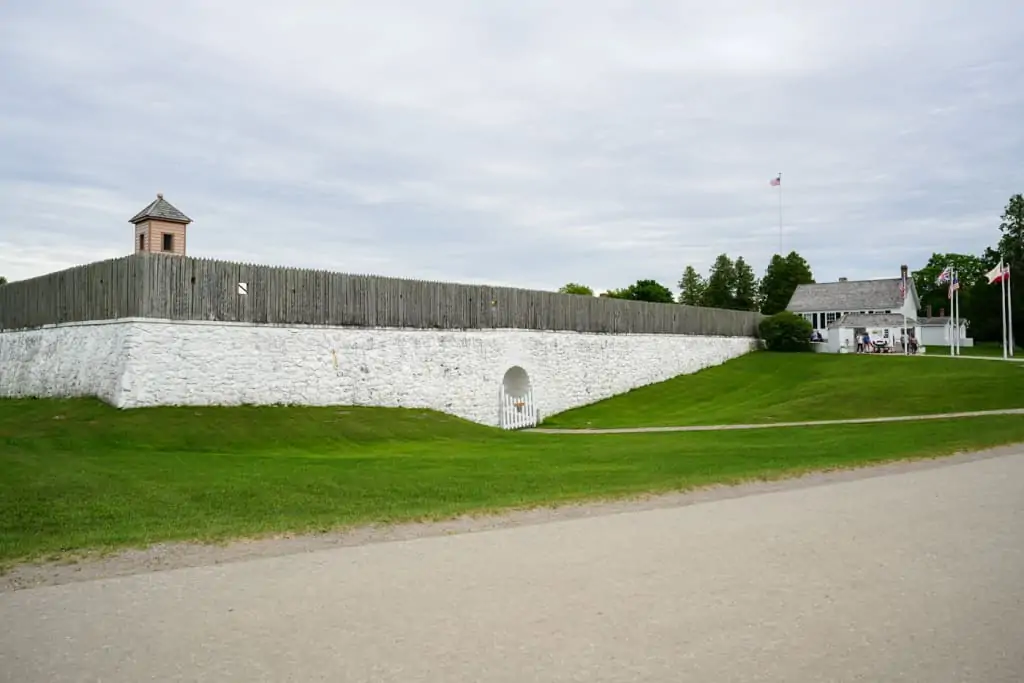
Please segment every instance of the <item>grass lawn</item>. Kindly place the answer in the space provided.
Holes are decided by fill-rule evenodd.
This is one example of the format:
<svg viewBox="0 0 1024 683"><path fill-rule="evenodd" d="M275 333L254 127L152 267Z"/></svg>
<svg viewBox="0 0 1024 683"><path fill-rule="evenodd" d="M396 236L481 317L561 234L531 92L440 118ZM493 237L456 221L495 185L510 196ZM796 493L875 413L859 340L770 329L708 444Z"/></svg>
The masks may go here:
<svg viewBox="0 0 1024 683"><path fill-rule="evenodd" d="M899 458L922 457L1024 441L1024 417L991 417L954 421L716 433L567 436L502 432L427 411L354 408L162 408L118 411L92 400L0 400L0 564L172 540L213 540L275 532L324 530L355 524L445 517L467 512L683 489L707 484L786 476L814 469L852 466Z"/></svg>
<svg viewBox="0 0 1024 683"><path fill-rule="evenodd" d="M606 400L545 418L544 427L596 428L759 423L909 415L1024 407L1024 364L922 357L809 354L782 354L756 352L719 366L634 390Z"/></svg>
<svg viewBox="0 0 1024 683"><path fill-rule="evenodd" d="M1003 355L1003 348L1001 343L997 342L980 342L971 347L961 346L961 356L990 357L997 357L1001 358ZM928 345L926 355L935 356L949 355L949 345L944 346ZM1024 350L1019 347L1015 346L1016 357L1020 358Z"/></svg>

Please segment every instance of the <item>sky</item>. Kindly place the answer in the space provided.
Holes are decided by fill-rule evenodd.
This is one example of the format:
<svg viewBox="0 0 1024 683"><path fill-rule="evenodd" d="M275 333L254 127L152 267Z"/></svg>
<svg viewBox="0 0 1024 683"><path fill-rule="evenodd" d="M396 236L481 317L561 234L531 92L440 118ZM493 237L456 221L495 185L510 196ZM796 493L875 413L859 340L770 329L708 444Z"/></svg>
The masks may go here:
<svg viewBox="0 0 1024 683"><path fill-rule="evenodd" d="M381 275L550 289L575 281L601 291L650 277L674 288L687 264L705 273L718 253L744 257L760 274L780 245L780 191L768 182L781 171L782 251L796 250L808 260L818 281L897 276L902 263L918 268L932 252L978 252L997 241L999 216L1010 195L1024 191L1024 3L962 0L623 1L601 0L395 0L269 3L192 0L10 0L0 3L0 276L21 279L133 251L131 218L159 193L193 220L187 237L190 256Z"/></svg>

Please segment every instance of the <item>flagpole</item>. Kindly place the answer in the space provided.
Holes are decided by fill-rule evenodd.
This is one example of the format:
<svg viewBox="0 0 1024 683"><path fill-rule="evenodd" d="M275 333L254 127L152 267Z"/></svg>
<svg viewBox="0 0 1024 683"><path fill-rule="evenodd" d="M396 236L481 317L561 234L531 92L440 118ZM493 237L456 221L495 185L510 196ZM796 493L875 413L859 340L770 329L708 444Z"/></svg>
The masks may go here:
<svg viewBox="0 0 1024 683"><path fill-rule="evenodd" d="M1003 334L1002 343L1003 341L1003 359L1008 358L1007 314L1007 298L1006 277L1000 277L1001 289L1001 307ZM999 272L1001 276L1003 272L1003 262L1001 257L999 264Z"/></svg>
<svg viewBox="0 0 1024 683"><path fill-rule="evenodd" d="M779 183L778 185L779 189L779 255L783 257L783 190L781 180L782 173L780 171L778 175Z"/></svg>
<svg viewBox="0 0 1024 683"><path fill-rule="evenodd" d="M909 341L910 339L909 330L907 326L907 316L904 308L903 317L903 351L904 355L909 355Z"/></svg>
<svg viewBox="0 0 1024 683"><path fill-rule="evenodd" d="M955 290L953 287L955 280L955 269L951 269L950 274L949 296L950 312L950 347L951 355L956 356L956 307Z"/></svg>
<svg viewBox="0 0 1024 683"><path fill-rule="evenodd" d="M948 287L950 308L949 313L948 341L949 347L949 355L953 356L955 352L954 330L955 322L955 310L953 296L954 291L952 288L954 277L953 267L949 267L949 283Z"/></svg>
<svg viewBox="0 0 1024 683"><path fill-rule="evenodd" d="M960 326L960 318L959 285L958 276L954 270L954 283L956 286L953 292L953 302L952 306L954 311L954 325L955 355L961 355L961 350L960 345L961 341Z"/></svg>
<svg viewBox="0 0 1024 683"><path fill-rule="evenodd" d="M1008 265L1003 280L1005 282L1006 290L1007 326L1007 330L1009 357L1013 357L1015 343L1013 329L1012 306L1012 282Z"/></svg>

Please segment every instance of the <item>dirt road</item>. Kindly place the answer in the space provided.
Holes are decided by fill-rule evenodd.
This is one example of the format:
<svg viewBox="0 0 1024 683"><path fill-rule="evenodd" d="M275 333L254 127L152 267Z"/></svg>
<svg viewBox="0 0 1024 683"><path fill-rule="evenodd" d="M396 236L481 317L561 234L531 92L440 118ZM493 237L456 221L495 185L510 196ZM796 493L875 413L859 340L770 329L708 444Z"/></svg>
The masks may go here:
<svg viewBox="0 0 1024 683"><path fill-rule="evenodd" d="M0 679L22 683L76 681L445 681L914 681L1022 681L1024 675L1024 452L993 457L702 503L465 534L367 545L0 593Z"/></svg>

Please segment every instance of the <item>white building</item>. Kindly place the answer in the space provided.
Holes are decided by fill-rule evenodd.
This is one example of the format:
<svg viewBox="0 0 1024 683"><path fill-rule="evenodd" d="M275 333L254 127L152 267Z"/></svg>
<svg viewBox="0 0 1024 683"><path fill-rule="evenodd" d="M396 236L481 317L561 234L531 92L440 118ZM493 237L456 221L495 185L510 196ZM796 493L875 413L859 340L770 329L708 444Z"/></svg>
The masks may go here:
<svg viewBox="0 0 1024 683"><path fill-rule="evenodd" d="M858 314L845 314L844 316L830 324L827 345L827 351L832 353L853 352L857 349L857 340L867 334L876 350L882 350L903 352L902 341L906 331L902 314ZM916 330L913 318L907 318L907 326L916 337Z"/></svg>
<svg viewBox="0 0 1024 683"><path fill-rule="evenodd" d="M826 283L802 284L797 287L787 307L789 311L801 315L810 322L813 328L823 339L828 340L833 324L849 315L897 315L901 320L905 314L909 327L916 324L920 301L912 278L908 277L908 291L905 301L900 292L900 278L852 281L842 278L838 282Z"/></svg>
<svg viewBox="0 0 1024 683"><path fill-rule="evenodd" d="M951 346L951 319L948 315L941 317L921 317L917 322L917 338L921 346ZM960 343L961 347L970 347L974 345L973 338L968 336L968 321L961 320L959 326ZM956 332L953 332L953 339L956 340Z"/></svg>

